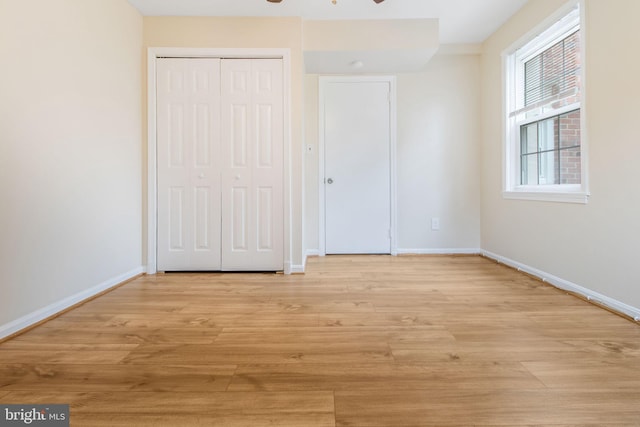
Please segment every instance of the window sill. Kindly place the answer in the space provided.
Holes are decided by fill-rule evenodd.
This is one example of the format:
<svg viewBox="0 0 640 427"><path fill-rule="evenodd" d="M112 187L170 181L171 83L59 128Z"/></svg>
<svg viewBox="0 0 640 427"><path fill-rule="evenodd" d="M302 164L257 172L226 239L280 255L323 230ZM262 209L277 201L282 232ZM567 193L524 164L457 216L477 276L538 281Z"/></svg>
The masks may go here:
<svg viewBox="0 0 640 427"><path fill-rule="evenodd" d="M582 191L545 191L524 189L522 190L512 190L503 192L503 199L539 201L568 203L587 204L589 199L589 193Z"/></svg>

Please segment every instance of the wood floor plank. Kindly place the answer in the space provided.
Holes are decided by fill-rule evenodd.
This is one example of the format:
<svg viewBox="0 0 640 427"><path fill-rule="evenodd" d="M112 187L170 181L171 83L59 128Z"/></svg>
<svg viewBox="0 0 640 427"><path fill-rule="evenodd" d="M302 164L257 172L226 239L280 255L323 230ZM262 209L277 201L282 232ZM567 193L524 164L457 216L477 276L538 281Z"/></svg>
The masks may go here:
<svg viewBox="0 0 640 427"><path fill-rule="evenodd" d="M29 402L33 404L57 402L70 404L70 418L72 425L149 425L154 422L158 425L190 425L191 421L205 425L247 426L251 425L268 426L335 426L333 392L297 392L263 393L221 392L197 393L188 392L178 393L124 392L102 393L92 393L46 392L35 395L29 392L12 392L2 400L6 403L20 403Z"/></svg>
<svg viewBox="0 0 640 427"><path fill-rule="evenodd" d="M636 358L630 358L626 360L619 359L614 361L577 359L571 360L562 359L547 361L524 362L523 366L527 369L548 387L563 389L594 389L619 391L624 390L640 390L640 361ZM615 381L610 380L615 377Z"/></svg>
<svg viewBox="0 0 640 427"><path fill-rule="evenodd" d="M63 351L74 351L78 352L89 351L118 351L127 352L137 348L139 344L121 344L117 343L113 344L109 343L104 344L100 343L72 344L61 342L52 341L47 342L38 340L21 339L17 339L8 342L3 345L3 351L25 351L40 352Z"/></svg>
<svg viewBox="0 0 640 427"><path fill-rule="evenodd" d="M607 339L603 340L596 338L594 339L575 339L563 340L562 342L575 348L592 354L596 353L600 356L601 360L620 359L631 359L637 361L640 357L640 340L632 340L624 338L615 340Z"/></svg>
<svg viewBox="0 0 640 427"><path fill-rule="evenodd" d="M406 326L431 326L437 322L437 318L432 313L423 313L419 311L407 311L403 312L401 311L385 313L377 313L374 315L367 313L352 313L348 312L326 313L320 313L318 316L318 326L345 327L383 327Z"/></svg>
<svg viewBox="0 0 640 427"><path fill-rule="evenodd" d="M91 313L90 311L81 311L82 306L65 313L55 318L55 324L64 325L71 325L74 327L81 327L85 326L90 327L98 327L104 325L115 316L108 314ZM52 322L48 322L39 326L40 329L46 327L52 324Z"/></svg>
<svg viewBox="0 0 640 427"><path fill-rule="evenodd" d="M370 365L364 364L301 364L293 366L271 365L261 365L239 366L229 387L233 391L330 390L351 391L358 390L367 391L378 390L382 392L390 390L450 390L453 384L463 384L466 390L485 390L489 388L496 390L545 388L542 383L519 363L470 363L435 362L428 364L399 364L395 363Z"/></svg>
<svg viewBox="0 0 640 427"><path fill-rule="evenodd" d="M66 391L71 392L119 391L190 392L198 391L202 392L225 391L237 367L233 365L193 365L187 366L153 365L136 366L128 365L102 365L97 369L91 365L72 364L68 365L58 364L41 365L25 364L0 364L0 390L44 392Z"/></svg>
<svg viewBox="0 0 640 427"><path fill-rule="evenodd" d="M559 424L556 423L552 424L529 424L525 425L521 424L503 424L499 425L495 424L475 424L474 427L603 427L603 424L599 423L565 424ZM630 423L624 423L610 422L606 424L606 427L638 427L638 423L628 424Z"/></svg>
<svg viewBox="0 0 640 427"><path fill-rule="evenodd" d="M140 344L144 343L165 344L209 344L213 342L222 329L218 328L155 328L118 326L107 326L99 328L71 328L65 327L61 328L53 324L43 328L38 328L15 340L19 341L40 342L47 343L52 342L68 344L81 344L89 342L95 342L101 344Z"/></svg>
<svg viewBox="0 0 640 427"><path fill-rule="evenodd" d="M640 391L621 391L573 390L569 391L555 390L527 390L496 392L465 390L439 390L406 391L402 393L380 392L336 391L336 426L366 426L370 427L395 426L447 426L501 424L522 426L533 423L544 426L561 425L585 425L592 424L606 426L611 422L632 424L637 423L640 418Z"/></svg>
<svg viewBox="0 0 640 427"><path fill-rule="evenodd" d="M160 318L156 316L133 314L123 314L114 316L108 321L103 326L112 327L124 326L132 328L201 328L205 327L212 328L244 327L265 328L293 326L318 326L318 314L297 314L293 316L275 316L270 313L255 313L237 314L233 313L225 314L218 313L196 314L190 314L174 313Z"/></svg>
<svg viewBox="0 0 640 427"><path fill-rule="evenodd" d="M180 273L143 276L0 345L0 403L70 403L73 425L104 426L305 426L480 426L484 427L577 426L640 427L640 326L506 267L478 256L330 256L309 259L306 275L227 273Z"/></svg>
<svg viewBox="0 0 640 427"><path fill-rule="evenodd" d="M335 427L335 423L333 413L323 412L318 413L312 412L304 414L280 412L276 408L273 413L257 414L230 413L222 414L183 414L179 415L169 414L121 414L117 413L109 414L78 414L71 417L73 425L99 427L156 427L160 426L205 427L307 427Z"/></svg>
<svg viewBox="0 0 640 427"><path fill-rule="evenodd" d="M333 344L338 343L348 343L375 344L381 342L392 344L413 343L417 345L431 344L437 341L447 341L454 342L456 338L446 329L439 326L417 326L413 327L401 326L391 327L304 327L270 328L268 332L261 328L225 328L218 336L215 341L215 345L230 344L239 344L244 345L248 342L269 346L273 344L298 343L298 344L317 343Z"/></svg>
<svg viewBox="0 0 640 427"><path fill-rule="evenodd" d="M484 342L450 343L441 343L433 347L418 346L407 343L390 345L394 359L399 362L408 363L415 363L453 360L463 362L518 362L563 359L578 359L591 356L589 351L575 347L565 343L556 343L540 340L524 340L513 342L505 341L501 343L493 341Z"/></svg>
<svg viewBox="0 0 640 427"><path fill-rule="evenodd" d="M179 311L182 313L189 314L228 313L242 313L254 315L259 314L272 315L276 313L311 314L318 314L324 312L341 311L374 312L374 306L370 302L364 301L342 301L330 300L324 301L321 299L314 304L312 301L299 299L295 301L279 300L275 300L268 303L262 303L257 305L241 303L213 306L201 301L188 305Z"/></svg>
<svg viewBox="0 0 640 427"><path fill-rule="evenodd" d="M117 351L91 350L79 351L73 347L62 350L46 350L36 351L31 349L27 350L13 350L9 349L0 351L0 364L22 363L39 364L77 364L94 365L115 364L121 362L129 355L130 351Z"/></svg>
<svg viewBox="0 0 640 427"><path fill-rule="evenodd" d="M142 345L122 359L122 363L133 364L222 364L226 363L241 364L268 364L279 363L283 364L298 363L369 363L394 361L387 342L364 343L352 342L329 344L323 343L299 344L294 343L276 344L256 344L250 343L201 346L193 345L176 346L172 345Z"/></svg>

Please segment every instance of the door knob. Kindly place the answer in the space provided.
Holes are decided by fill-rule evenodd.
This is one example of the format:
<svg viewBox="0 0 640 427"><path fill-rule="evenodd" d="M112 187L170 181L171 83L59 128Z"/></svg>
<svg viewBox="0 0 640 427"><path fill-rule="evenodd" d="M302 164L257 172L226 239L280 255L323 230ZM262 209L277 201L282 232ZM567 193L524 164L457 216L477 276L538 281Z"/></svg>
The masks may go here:
<svg viewBox="0 0 640 427"><path fill-rule="evenodd" d="M328 184L332 184L334 182L332 178L328 178L327 181Z"/></svg>

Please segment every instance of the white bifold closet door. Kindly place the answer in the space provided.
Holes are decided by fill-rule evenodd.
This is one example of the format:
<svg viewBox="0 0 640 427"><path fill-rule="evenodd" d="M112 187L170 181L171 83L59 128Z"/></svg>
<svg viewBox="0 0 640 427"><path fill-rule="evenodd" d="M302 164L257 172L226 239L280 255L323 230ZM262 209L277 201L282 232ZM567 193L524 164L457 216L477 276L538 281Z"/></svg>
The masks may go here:
<svg viewBox="0 0 640 427"><path fill-rule="evenodd" d="M157 61L157 161L158 209L157 262L159 271L176 270L221 270L221 263L220 146L220 59L184 59L164 58Z"/></svg>
<svg viewBox="0 0 640 427"><path fill-rule="evenodd" d="M158 59L157 98L158 242L158 271L213 270L282 270L284 261L283 144L283 89L282 60L273 59Z"/></svg>
<svg viewBox="0 0 640 427"><path fill-rule="evenodd" d="M283 118L283 84L282 61L275 59L224 59L222 63L222 165L222 257L224 270L282 270L284 261L283 144L284 139Z"/></svg>

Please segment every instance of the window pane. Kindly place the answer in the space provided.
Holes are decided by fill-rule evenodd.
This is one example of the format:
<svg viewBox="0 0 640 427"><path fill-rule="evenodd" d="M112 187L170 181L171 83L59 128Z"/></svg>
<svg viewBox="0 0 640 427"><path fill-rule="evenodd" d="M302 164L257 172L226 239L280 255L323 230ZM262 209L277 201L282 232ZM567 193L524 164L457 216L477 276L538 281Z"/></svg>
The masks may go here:
<svg viewBox="0 0 640 427"><path fill-rule="evenodd" d="M565 66L570 72L566 74L566 84L569 88L573 87L577 88L579 93L581 92L581 81L580 77L581 75L580 71L581 67L580 44L580 32L578 31L565 39Z"/></svg>
<svg viewBox="0 0 640 427"><path fill-rule="evenodd" d="M580 120L581 120L580 110L576 110L563 115L559 117L560 125L560 139L559 143L561 148L580 146L581 134Z"/></svg>
<svg viewBox="0 0 640 427"><path fill-rule="evenodd" d="M538 150L538 127L537 123L533 123L521 127L521 153L523 154L536 153Z"/></svg>
<svg viewBox="0 0 640 427"><path fill-rule="evenodd" d="M552 150L556 148L556 144L558 129L558 121L557 117L556 117L538 122L539 132L539 151L545 151Z"/></svg>
<svg viewBox="0 0 640 427"><path fill-rule="evenodd" d="M538 185L538 154L522 155L521 158L521 171L522 175L521 182L522 185Z"/></svg>
<svg viewBox="0 0 640 427"><path fill-rule="evenodd" d="M580 133L580 110L575 110L567 113L521 126L521 185L581 184Z"/></svg>
<svg viewBox="0 0 640 427"><path fill-rule="evenodd" d="M557 163L558 151L551 151L540 154L539 174L539 185L551 185L559 183L558 162Z"/></svg>
<svg viewBox="0 0 640 427"><path fill-rule="evenodd" d="M564 44L563 42L559 42L541 54L542 55L543 71L543 84L541 97L544 99L557 95L564 90L563 84L564 82L564 60L563 50Z"/></svg>
<svg viewBox="0 0 640 427"><path fill-rule="evenodd" d="M580 54L580 34L579 30L524 63L524 105L529 106L554 97L559 104L553 107L558 108L564 105L568 105L579 100L579 94L581 83L579 78L581 65Z"/></svg>
<svg viewBox="0 0 640 427"><path fill-rule="evenodd" d="M565 149L559 151L560 159L560 164L561 184L581 184L581 156L580 147Z"/></svg>
<svg viewBox="0 0 640 427"><path fill-rule="evenodd" d="M542 82L542 56L538 55L525 63L525 105L529 105L540 99L539 95Z"/></svg>

